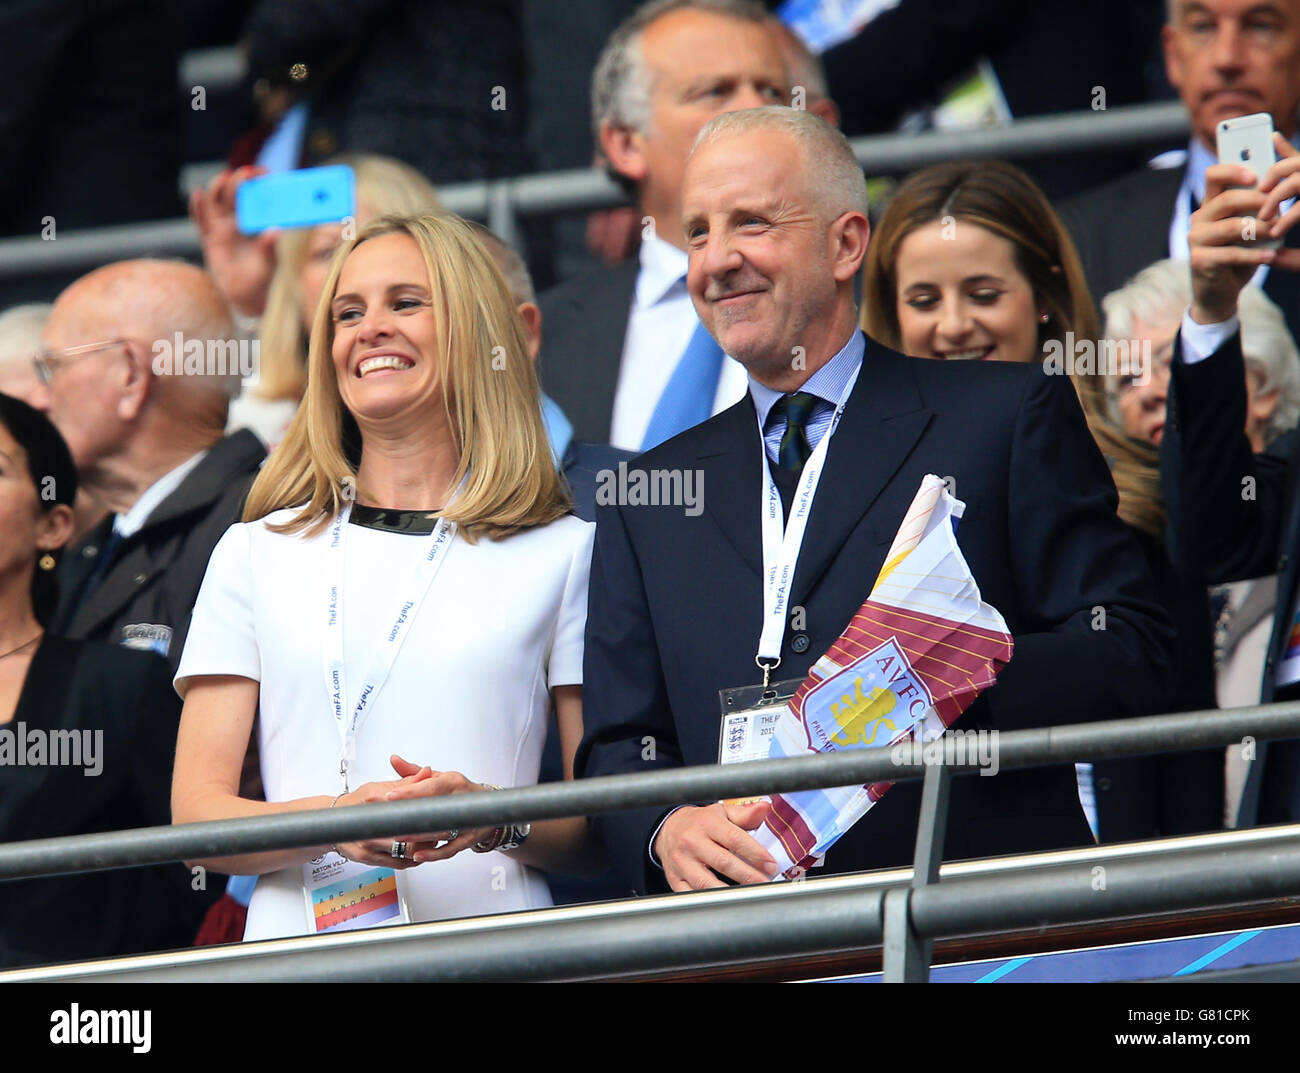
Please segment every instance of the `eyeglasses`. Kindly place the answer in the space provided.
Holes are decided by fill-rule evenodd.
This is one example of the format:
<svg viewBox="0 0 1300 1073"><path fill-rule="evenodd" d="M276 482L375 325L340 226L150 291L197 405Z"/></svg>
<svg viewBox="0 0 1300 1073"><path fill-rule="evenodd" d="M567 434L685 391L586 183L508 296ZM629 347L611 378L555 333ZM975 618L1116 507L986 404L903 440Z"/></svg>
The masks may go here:
<svg viewBox="0 0 1300 1073"><path fill-rule="evenodd" d="M34 357L34 365L38 377L43 384L48 386L57 370L69 361L106 349L127 344L129 340L122 338L80 345L59 350L41 350Z"/></svg>

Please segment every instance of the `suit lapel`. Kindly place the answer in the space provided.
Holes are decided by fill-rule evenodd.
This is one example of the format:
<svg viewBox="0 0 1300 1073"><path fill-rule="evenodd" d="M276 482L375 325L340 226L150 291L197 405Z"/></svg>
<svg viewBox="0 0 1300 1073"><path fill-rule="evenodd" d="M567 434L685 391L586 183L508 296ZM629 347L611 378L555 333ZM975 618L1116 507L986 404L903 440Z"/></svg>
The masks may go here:
<svg viewBox="0 0 1300 1073"><path fill-rule="evenodd" d="M100 551L105 545L112 531L113 516L109 515L98 524L68 553L63 558L58 570L60 601L55 620L57 634L67 634L83 601L82 594L98 564Z"/></svg>
<svg viewBox="0 0 1300 1073"><path fill-rule="evenodd" d="M740 401L710 421L710 434L698 456L702 472L708 472L708 486L702 491L706 510L742 559L761 580L762 574L761 512L763 489L761 462L762 449L753 402L747 391Z"/></svg>
<svg viewBox="0 0 1300 1073"><path fill-rule="evenodd" d="M911 360L868 339L862 369L828 450L826 465L813 505L792 588L792 605L803 602L844 546L848 538L917 443L930 420L908 367ZM709 437L697 457L709 476L704 498L706 510L743 561L761 581L763 573L760 517L763 486L760 442L753 403L748 395L710 422Z"/></svg>
<svg viewBox="0 0 1300 1073"><path fill-rule="evenodd" d="M1161 251L1157 259L1164 259L1168 254L1173 215L1178 211L1177 199L1183 197L1182 186L1186 172L1185 168L1173 168L1164 169L1148 169L1149 181L1125 218L1125 231L1131 238L1131 247L1135 253L1134 262L1140 261L1140 267L1152 263L1146 252L1156 250Z"/></svg>
<svg viewBox="0 0 1300 1073"><path fill-rule="evenodd" d="M98 634L129 606L136 593L144 589L163 569L162 565L154 561L138 535L127 542L96 589L90 595L74 617L72 624L72 636L90 637ZM119 638L110 638L115 644Z"/></svg>
<svg viewBox="0 0 1300 1073"><path fill-rule="evenodd" d="M244 479L255 463L265 456L265 448L250 430L241 430L215 443L207 455L151 513L140 530L125 541L98 586L78 609L70 623L74 636L94 636L125 611L139 592L144 591L175 559L184 542L193 515L208 508L226 492L230 485ZM111 519L102 533L105 539L111 525Z"/></svg>
<svg viewBox="0 0 1300 1073"><path fill-rule="evenodd" d="M862 369L829 448L825 467L813 504L792 587L792 605L803 604L831 563L842 551L850 535L915 446L932 416L924 407L907 363L911 360L868 339Z"/></svg>
<svg viewBox="0 0 1300 1073"><path fill-rule="evenodd" d="M593 352L602 358L587 368L589 376L587 387L591 399L597 406L596 412L607 425L597 442L608 443L618 380L629 320L632 299L640 263L633 259L610 272L606 278L607 286L594 306L588 306Z"/></svg>

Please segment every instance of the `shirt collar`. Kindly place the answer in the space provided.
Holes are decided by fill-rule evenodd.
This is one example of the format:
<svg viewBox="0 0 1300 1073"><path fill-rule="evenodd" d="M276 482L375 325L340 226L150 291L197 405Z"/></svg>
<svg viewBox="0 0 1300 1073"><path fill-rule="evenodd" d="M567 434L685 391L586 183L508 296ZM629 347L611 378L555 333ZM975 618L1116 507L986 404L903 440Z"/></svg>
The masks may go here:
<svg viewBox="0 0 1300 1073"><path fill-rule="evenodd" d="M1208 149L1197 137L1193 137L1189 144L1186 169L1185 187L1194 197L1198 206L1205 200L1205 170L1217 162L1217 156Z"/></svg>
<svg viewBox="0 0 1300 1073"><path fill-rule="evenodd" d="M636 301L640 307L645 308L655 305L667 297L674 288L679 286L685 292L684 278L688 268L688 254L651 232L643 238L639 252L640 269L636 285Z"/></svg>
<svg viewBox="0 0 1300 1073"><path fill-rule="evenodd" d="M843 393L862 361L865 351L865 337L860 330L855 330L841 350L813 374L808 379L798 390L812 394L834 406L838 404ZM748 381L750 393L757 412L760 429L765 427L772 407L783 394L758 382L751 376Z"/></svg>
<svg viewBox="0 0 1300 1073"><path fill-rule="evenodd" d="M157 480L145 491L128 511L115 517L113 528L123 539L131 537L142 528L153 511L176 490L193 469L201 462L209 451L205 450L195 455Z"/></svg>

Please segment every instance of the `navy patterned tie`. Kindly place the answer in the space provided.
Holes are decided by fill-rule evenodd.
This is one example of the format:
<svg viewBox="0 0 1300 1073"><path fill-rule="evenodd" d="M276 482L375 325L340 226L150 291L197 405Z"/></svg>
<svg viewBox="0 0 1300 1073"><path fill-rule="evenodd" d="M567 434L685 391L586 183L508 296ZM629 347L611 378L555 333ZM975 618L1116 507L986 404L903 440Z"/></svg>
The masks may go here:
<svg viewBox="0 0 1300 1073"><path fill-rule="evenodd" d="M782 396L774 405L771 412L773 419L784 418L786 425L779 444L777 461L782 468L798 473L812 452L806 433L807 422L820 399L816 396L804 391Z"/></svg>

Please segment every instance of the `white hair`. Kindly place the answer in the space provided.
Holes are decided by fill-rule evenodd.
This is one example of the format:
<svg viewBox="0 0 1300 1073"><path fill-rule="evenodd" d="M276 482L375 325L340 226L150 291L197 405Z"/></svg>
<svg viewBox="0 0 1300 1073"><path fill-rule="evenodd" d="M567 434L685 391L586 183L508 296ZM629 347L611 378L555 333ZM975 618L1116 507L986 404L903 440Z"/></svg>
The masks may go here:
<svg viewBox="0 0 1300 1073"><path fill-rule="evenodd" d="M30 303L12 307L0 314L0 365L21 361L31 362L39 349L45 324L49 317L52 305L48 303Z"/></svg>
<svg viewBox="0 0 1300 1073"><path fill-rule="evenodd" d="M1135 335L1134 322L1140 321L1149 326L1165 321L1178 320L1191 302L1190 266L1187 261L1166 259L1148 266L1131 278L1124 286L1113 291L1101 299L1105 339L1130 339Z"/></svg>
<svg viewBox="0 0 1300 1073"><path fill-rule="evenodd" d="M1260 393L1278 392L1279 400L1274 414L1262 431L1266 443L1300 423L1300 355L1280 309L1260 288L1250 285L1242 289L1238 302L1243 355L1248 367L1260 377ZM1104 338L1111 340L1135 338L1134 321L1140 321L1149 326L1169 320L1179 321L1192 300L1190 265L1185 260L1165 259L1143 269L1123 287L1107 295L1101 302L1105 321Z"/></svg>
<svg viewBox="0 0 1300 1073"><path fill-rule="evenodd" d="M641 38L645 28L663 16L678 10L693 10L765 25L768 18L766 10L755 0L652 0L633 11L611 34L600 55L594 70L591 91L593 131L596 143L600 145L600 129L605 123L641 132L648 130L651 116L651 79L641 47Z"/></svg>
<svg viewBox="0 0 1300 1073"><path fill-rule="evenodd" d="M703 146L728 136L740 136L759 130L777 131L788 135L802 146L805 172L824 216L829 220L851 211L867 214L868 204L865 175L846 137L819 117L803 110L784 106L766 106L719 114L707 123L697 136L691 151L692 156Z"/></svg>

